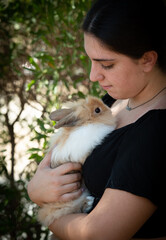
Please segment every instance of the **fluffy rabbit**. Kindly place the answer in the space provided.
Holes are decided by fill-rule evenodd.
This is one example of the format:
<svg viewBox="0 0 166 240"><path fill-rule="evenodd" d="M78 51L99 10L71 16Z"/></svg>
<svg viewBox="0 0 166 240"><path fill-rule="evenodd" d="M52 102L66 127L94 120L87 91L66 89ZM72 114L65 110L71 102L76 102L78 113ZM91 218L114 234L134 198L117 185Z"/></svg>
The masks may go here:
<svg viewBox="0 0 166 240"><path fill-rule="evenodd" d="M69 104L67 109L60 109L51 113L50 118L57 122L55 126L56 129L59 129L57 133L54 134L51 140L51 144L50 149L52 148L51 167L54 168L62 164L70 161L74 162L78 162L84 165L84 162L87 157L97 145L101 144L101 143L105 136L114 130L116 123L115 119L112 115L110 108L105 105L100 99L90 96L85 99ZM47 226L51 224L54 220L64 215L72 213L85 212L89 210L93 202L93 196L92 198L86 189L79 198L75 200L68 202L58 202L54 203L46 204L39 210L38 217L39 221L43 224Z"/></svg>

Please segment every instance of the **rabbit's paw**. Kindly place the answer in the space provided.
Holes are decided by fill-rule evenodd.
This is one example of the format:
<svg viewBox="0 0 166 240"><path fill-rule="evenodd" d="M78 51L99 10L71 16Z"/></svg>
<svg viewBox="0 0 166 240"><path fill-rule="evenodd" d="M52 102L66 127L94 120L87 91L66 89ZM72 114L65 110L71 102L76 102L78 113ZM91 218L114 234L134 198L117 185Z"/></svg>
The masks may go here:
<svg viewBox="0 0 166 240"><path fill-rule="evenodd" d="M83 205L82 210L84 213L88 213L91 209L94 201L94 197L90 196L87 196Z"/></svg>

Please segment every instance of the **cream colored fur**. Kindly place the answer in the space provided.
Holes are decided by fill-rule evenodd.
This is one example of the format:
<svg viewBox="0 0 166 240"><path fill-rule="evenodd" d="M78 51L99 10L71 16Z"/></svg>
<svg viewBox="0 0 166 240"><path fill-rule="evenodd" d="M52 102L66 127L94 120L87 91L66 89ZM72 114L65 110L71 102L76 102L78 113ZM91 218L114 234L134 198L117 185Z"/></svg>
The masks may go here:
<svg viewBox="0 0 166 240"><path fill-rule="evenodd" d="M54 168L62 164L70 161L74 162L78 162L84 164L87 157L93 150L97 145L101 144L106 135L112 132L115 128L116 123L115 119L112 115L111 111L100 99L93 97L89 97L84 100L81 100L75 103L71 104L69 109L63 109L55 111L51 115L51 119L57 121L55 127L60 128L57 133L54 134L51 140L51 144L50 149L52 148L51 167ZM89 195L87 188L78 199L68 202L58 202L49 204L45 204L39 211L38 216L39 221L46 226L48 226L56 219L64 215L72 213L85 212L89 211L93 203L93 198Z"/></svg>

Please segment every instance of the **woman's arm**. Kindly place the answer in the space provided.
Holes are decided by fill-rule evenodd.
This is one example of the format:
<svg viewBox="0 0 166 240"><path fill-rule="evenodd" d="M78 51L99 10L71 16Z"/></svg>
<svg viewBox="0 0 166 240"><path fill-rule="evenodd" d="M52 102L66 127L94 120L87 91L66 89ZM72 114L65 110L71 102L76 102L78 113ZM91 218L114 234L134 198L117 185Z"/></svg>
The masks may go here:
<svg viewBox="0 0 166 240"><path fill-rule="evenodd" d="M37 170L34 176L28 184L28 192L30 199L38 205L41 206L45 203L49 203L59 201L69 201L79 197L81 195L82 191L80 188L81 172L80 174L81 169L81 165L78 163L67 163L60 166L54 169L50 169L50 161L51 153L48 153L46 156L39 165ZM76 173L68 174L66 174L72 171L77 171Z"/></svg>
<svg viewBox="0 0 166 240"><path fill-rule="evenodd" d="M134 195L125 191L113 189L106 189L105 193L104 193L102 198L96 207L91 213L87 215L83 214L75 214L66 216L59 219L49 226L49 229L58 237L63 240L87 240L91 239L100 240L102 239L107 240L129 240L140 228L146 221L154 212L156 210L156 206L149 200L145 198Z"/></svg>

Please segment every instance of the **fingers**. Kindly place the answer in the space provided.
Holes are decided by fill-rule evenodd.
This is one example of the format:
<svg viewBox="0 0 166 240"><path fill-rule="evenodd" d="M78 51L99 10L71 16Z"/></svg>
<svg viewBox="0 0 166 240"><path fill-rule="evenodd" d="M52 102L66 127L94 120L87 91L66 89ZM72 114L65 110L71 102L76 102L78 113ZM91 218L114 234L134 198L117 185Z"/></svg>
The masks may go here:
<svg viewBox="0 0 166 240"><path fill-rule="evenodd" d="M81 174L82 173L73 173L71 174L67 174L62 176L61 179L61 185L72 184L70 183L80 182L82 177Z"/></svg>
<svg viewBox="0 0 166 240"><path fill-rule="evenodd" d="M80 182L76 182L74 183L73 183L62 186L61 191L62 196L63 194L70 193L80 190L81 184Z"/></svg>
<svg viewBox="0 0 166 240"><path fill-rule="evenodd" d="M56 196L59 196L59 201L65 202L73 200L79 198L82 193L81 185L81 181L82 177L80 172L72 173L63 175L61 174L69 172L72 170L74 165L74 170L80 170L80 164L75 164L75 163L73 164L65 164L55 169L56 171L57 169L60 173L59 177L55 179L55 185L59 187L57 188L56 186ZM54 173L57 177L57 173L55 170ZM59 168L61 169L58 169Z"/></svg>
<svg viewBox="0 0 166 240"><path fill-rule="evenodd" d="M69 201L73 200L77 198L81 195L82 191L80 188L81 188L81 172L80 174L81 168L81 164L77 163L66 163L57 167L58 168L51 169L50 166L51 152L49 152L41 162L38 167L36 174L35 173L36 178L35 182L37 182L38 187L33 191L35 196L33 198L36 203L38 202L45 203L61 201ZM43 196L45 197L40 197Z"/></svg>
<svg viewBox="0 0 166 240"><path fill-rule="evenodd" d="M79 190L70 193L66 193L61 196L61 201L65 202L70 201L76 199L81 196L82 192L82 189L77 189Z"/></svg>
<svg viewBox="0 0 166 240"><path fill-rule="evenodd" d="M72 171L81 171L82 165L79 163L70 162L68 163L63 164L57 168L61 173L61 175L64 175Z"/></svg>
<svg viewBox="0 0 166 240"><path fill-rule="evenodd" d="M53 170L53 171L55 170L58 175L59 172L59 175L64 175L70 172L75 171L81 171L82 165L80 163L70 162L68 163L66 163L61 165ZM50 169L51 157L52 151L48 152L44 158L40 163L38 167L38 168L42 169L41 168L49 167Z"/></svg>

